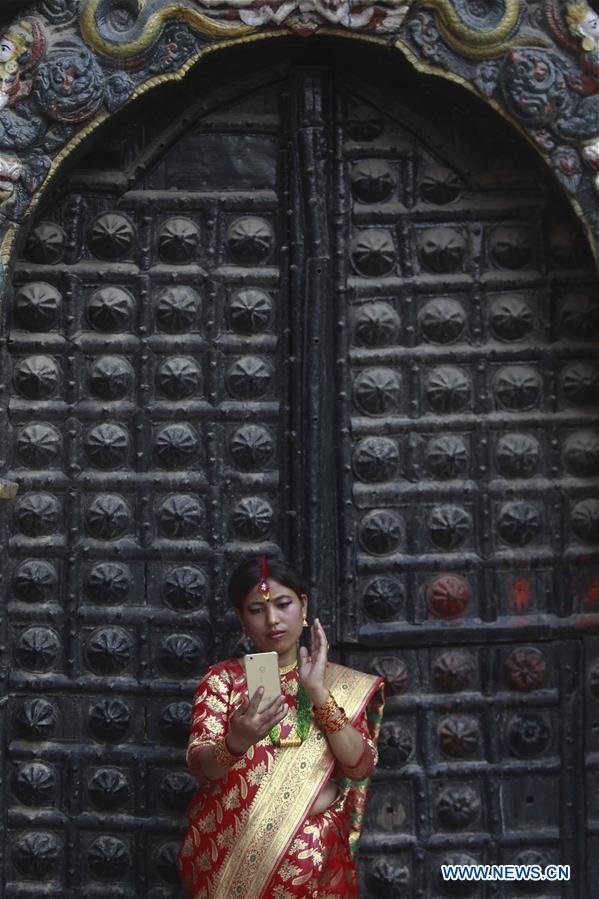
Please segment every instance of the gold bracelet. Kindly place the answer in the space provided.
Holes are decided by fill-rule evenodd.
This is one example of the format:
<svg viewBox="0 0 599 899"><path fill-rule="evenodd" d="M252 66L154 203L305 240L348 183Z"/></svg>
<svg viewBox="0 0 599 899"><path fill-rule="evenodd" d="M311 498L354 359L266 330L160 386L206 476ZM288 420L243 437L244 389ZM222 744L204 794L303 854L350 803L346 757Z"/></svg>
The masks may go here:
<svg viewBox="0 0 599 899"><path fill-rule="evenodd" d="M229 749L226 742L226 736L215 743L214 756L217 763L225 768L229 768L240 760L245 753L238 755L233 754Z"/></svg>
<svg viewBox="0 0 599 899"><path fill-rule="evenodd" d="M333 695L329 691L329 696L325 704L317 708L314 706L313 713L315 722L320 729L326 732L332 733L340 730L348 724L348 718L343 708L339 707Z"/></svg>

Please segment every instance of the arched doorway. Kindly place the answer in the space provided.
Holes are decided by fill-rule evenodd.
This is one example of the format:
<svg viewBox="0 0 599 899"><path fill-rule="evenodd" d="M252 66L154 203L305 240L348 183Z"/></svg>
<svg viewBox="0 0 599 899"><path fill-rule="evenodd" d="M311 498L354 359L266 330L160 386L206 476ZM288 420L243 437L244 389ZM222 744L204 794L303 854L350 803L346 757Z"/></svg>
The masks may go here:
<svg viewBox="0 0 599 899"><path fill-rule="evenodd" d="M313 599L341 658L389 677L390 696L362 853L363 896L442 895L437 865L455 855L491 862L538 858L583 870L583 809L569 798L583 788L580 680L586 651L575 627L597 599L598 476L596 281L576 224L523 148L489 112L451 88L386 65L385 57L350 44L280 42L280 47L233 53L151 101L100 139L34 221L16 269L4 349L7 460L22 487L6 532L8 630L13 662L5 707L9 763L7 896L20 884L58 896L171 896L182 812L194 786L182 760L190 698L203 667L232 650L237 635L223 595L227 573L240 554L278 545L307 570L313 584ZM574 883L559 885L558 896L579 895ZM592 752L592 716L585 719Z"/></svg>

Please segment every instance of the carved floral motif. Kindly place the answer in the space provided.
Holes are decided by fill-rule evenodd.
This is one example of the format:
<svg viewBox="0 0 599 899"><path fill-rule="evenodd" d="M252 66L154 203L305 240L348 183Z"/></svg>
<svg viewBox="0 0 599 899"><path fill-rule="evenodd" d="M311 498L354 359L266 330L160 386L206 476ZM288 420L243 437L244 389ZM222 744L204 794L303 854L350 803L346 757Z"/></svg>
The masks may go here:
<svg viewBox="0 0 599 899"><path fill-rule="evenodd" d="M55 44L40 64L34 84L34 93L36 101L41 110L51 119L73 123L86 121L100 108L104 95L104 75L90 50L78 41L66 41Z"/></svg>
<svg viewBox="0 0 599 899"><path fill-rule="evenodd" d="M78 6L78 0L42 0L41 9L48 21L54 24L64 24L71 21L75 17Z"/></svg>

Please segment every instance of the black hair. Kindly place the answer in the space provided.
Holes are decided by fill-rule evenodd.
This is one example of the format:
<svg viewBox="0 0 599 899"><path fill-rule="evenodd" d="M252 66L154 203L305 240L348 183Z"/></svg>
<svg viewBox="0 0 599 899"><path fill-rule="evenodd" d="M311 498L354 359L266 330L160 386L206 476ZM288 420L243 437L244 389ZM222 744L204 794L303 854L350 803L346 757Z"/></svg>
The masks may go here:
<svg viewBox="0 0 599 899"><path fill-rule="evenodd" d="M244 598L256 587L262 577L262 555L251 557L239 564L232 574L229 583L228 591L230 601L236 609L241 610ZM270 556L266 555L269 577L291 589L299 596L308 592L304 579L282 556Z"/></svg>

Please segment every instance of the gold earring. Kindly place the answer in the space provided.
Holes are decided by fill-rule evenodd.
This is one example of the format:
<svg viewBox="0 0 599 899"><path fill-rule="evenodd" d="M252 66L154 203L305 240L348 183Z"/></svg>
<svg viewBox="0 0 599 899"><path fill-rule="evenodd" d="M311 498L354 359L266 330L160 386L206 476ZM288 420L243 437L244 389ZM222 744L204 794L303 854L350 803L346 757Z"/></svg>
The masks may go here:
<svg viewBox="0 0 599 899"><path fill-rule="evenodd" d="M300 600L305 601L305 605L303 609L303 628L309 627L309 623L307 617L308 596L305 594L300 594Z"/></svg>
<svg viewBox="0 0 599 899"><path fill-rule="evenodd" d="M240 638L240 642L243 641L247 640L247 634L245 628L245 626L243 626Z"/></svg>

